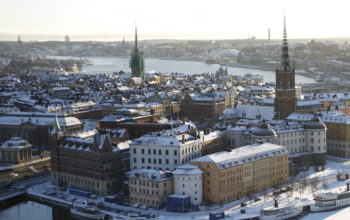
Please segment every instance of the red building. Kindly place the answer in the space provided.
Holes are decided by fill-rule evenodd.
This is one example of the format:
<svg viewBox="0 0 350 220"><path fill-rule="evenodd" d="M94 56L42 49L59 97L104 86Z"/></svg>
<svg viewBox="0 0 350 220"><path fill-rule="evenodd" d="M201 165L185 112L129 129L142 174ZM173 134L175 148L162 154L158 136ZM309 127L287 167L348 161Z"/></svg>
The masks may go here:
<svg viewBox="0 0 350 220"><path fill-rule="evenodd" d="M187 94L184 99L181 105L181 115L183 118L186 117L189 119L194 121L209 122L215 121L221 114L224 111L225 107L225 101L223 100L216 100L212 97L208 96L202 96L191 94Z"/></svg>

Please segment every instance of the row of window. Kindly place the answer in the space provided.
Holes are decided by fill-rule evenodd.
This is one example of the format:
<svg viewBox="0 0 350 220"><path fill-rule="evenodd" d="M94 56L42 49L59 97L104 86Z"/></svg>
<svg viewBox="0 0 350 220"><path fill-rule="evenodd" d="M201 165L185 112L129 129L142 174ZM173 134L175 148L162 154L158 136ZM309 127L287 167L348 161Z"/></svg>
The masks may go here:
<svg viewBox="0 0 350 220"><path fill-rule="evenodd" d="M59 175L58 178L61 181L65 181L69 182L74 185L74 183L77 184L85 185L85 186L93 188L99 188L100 186L99 182L98 181L94 181L83 179L80 178L67 175ZM107 188L110 188L110 183L107 183ZM56 178L56 174L54 172L54 178Z"/></svg>
<svg viewBox="0 0 350 220"><path fill-rule="evenodd" d="M132 185L137 185L147 187L151 186L153 188L158 188L158 184L162 184L157 182L155 183L151 182L151 183L150 185L150 181L138 180L134 179L130 179L131 186ZM166 182L163 182L163 186L166 187L167 183L166 185Z"/></svg>
<svg viewBox="0 0 350 220"><path fill-rule="evenodd" d="M158 155L162 155L162 150L160 149L158 149L158 152L156 149L152 149L154 150L152 151L151 149L148 149L147 152L150 155L153 153L153 155L157 155L157 151L158 153ZM143 148L141 148L141 154L145 154L146 150ZM169 155L169 151L167 148L164 153L164 155ZM137 149L135 148L133 148L133 153L136 154L137 154ZM177 150L173 150L173 155L177 155Z"/></svg>
<svg viewBox="0 0 350 220"><path fill-rule="evenodd" d="M157 190L153 190L152 188L152 190L143 188L130 187L130 192L140 193L150 195L158 195L158 191ZM167 194L166 190L164 190L164 194L162 195L166 195Z"/></svg>
<svg viewBox="0 0 350 220"><path fill-rule="evenodd" d="M152 164L152 159L150 158L148 158L148 164ZM153 164L157 164L157 159L155 158L153 158ZM162 161L162 159L158 159L158 164L162 164L163 159ZM146 159L145 161L145 158L141 158L141 163L145 163ZM177 159L174 159L173 162L174 165L177 165ZM165 159L165 164L169 164L169 159ZM137 162L137 158L135 156L134 161L135 164Z"/></svg>
<svg viewBox="0 0 350 220"><path fill-rule="evenodd" d="M131 196L131 201L135 203L137 202L140 203L145 203L150 204L150 201L152 205L159 205L159 201L158 200L150 199L152 200L148 199L135 197Z"/></svg>
<svg viewBox="0 0 350 220"><path fill-rule="evenodd" d="M191 177L186 178L182 177L182 178L178 176L179 177L176 177L177 180L181 180L181 178L184 182L185 179L189 181L191 181ZM201 176L199 176L198 179L199 181L201 178ZM197 177L194 177L194 180L197 180Z"/></svg>

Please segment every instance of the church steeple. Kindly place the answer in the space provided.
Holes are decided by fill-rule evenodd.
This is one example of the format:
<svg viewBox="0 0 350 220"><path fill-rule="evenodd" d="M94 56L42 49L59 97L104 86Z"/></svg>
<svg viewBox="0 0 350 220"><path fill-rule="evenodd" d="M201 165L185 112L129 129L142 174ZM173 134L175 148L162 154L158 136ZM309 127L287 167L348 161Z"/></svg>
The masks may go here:
<svg viewBox="0 0 350 220"><path fill-rule="evenodd" d="M131 58L129 64L132 73L132 77L140 77L144 79L145 78L144 69L144 56L143 52L139 50L138 45L137 27L135 25L135 41L134 50L131 55Z"/></svg>
<svg viewBox="0 0 350 220"><path fill-rule="evenodd" d="M276 84L274 104L275 117L279 119L284 119L294 112L296 112L297 102L296 92L295 85L295 70L290 67L288 49L287 37L286 24L286 20L284 15L284 21L283 38L281 60L281 68L276 70Z"/></svg>
<svg viewBox="0 0 350 220"><path fill-rule="evenodd" d="M289 72L290 70L289 58L288 49L287 35L286 26L286 18L284 14L284 21L283 38L282 48L281 61L281 71L285 72Z"/></svg>
<svg viewBox="0 0 350 220"><path fill-rule="evenodd" d="M134 51L137 52L138 52L138 43L137 32L137 28L135 25L135 42Z"/></svg>

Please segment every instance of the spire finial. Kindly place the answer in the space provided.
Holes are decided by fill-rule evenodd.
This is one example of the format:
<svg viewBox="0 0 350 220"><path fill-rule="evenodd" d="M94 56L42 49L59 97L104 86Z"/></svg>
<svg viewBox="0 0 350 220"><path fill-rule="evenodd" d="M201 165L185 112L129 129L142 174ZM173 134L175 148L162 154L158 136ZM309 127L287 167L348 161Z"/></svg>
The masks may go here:
<svg viewBox="0 0 350 220"><path fill-rule="evenodd" d="M137 27L135 24L135 51L139 50L138 49L138 45L137 32Z"/></svg>
<svg viewBox="0 0 350 220"><path fill-rule="evenodd" d="M285 11L284 13L284 20L283 37L282 49L281 60L281 71L286 72L290 71L289 57L288 50L287 34L286 27L286 20Z"/></svg>

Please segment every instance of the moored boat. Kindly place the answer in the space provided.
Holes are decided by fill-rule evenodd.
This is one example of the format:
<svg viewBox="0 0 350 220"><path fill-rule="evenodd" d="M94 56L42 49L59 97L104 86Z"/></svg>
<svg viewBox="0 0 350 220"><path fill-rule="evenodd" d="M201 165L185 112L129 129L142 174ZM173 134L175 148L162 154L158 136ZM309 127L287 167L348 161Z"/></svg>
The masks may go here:
<svg viewBox="0 0 350 220"><path fill-rule="evenodd" d="M334 192L326 192L322 191L315 193L314 198L314 203L310 205L310 211L313 212L327 211L336 209L348 206L350 206L350 196L349 183L347 183L347 189L344 191L338 193Z"/></svg>
<svg viewBox="0 0 350 220"><path fill-rule="evenodd" d="M102 220L105 218L105 214L101 213L96 207L90 206L86 206L84 207L77 207L71 208L71 216L80 218L81 219L87 219Z"/></svg>
<svg viewBox="0 0 350 220"><path fill-rule="evenodd" d="M275 206L268 207L261 209L260 214L260 219L263 220L280 220L287 219L300 215L302 211L302 207L300 206L298 206L294 203L289 203L279 207L277 201L275 201Z"/></svg>

